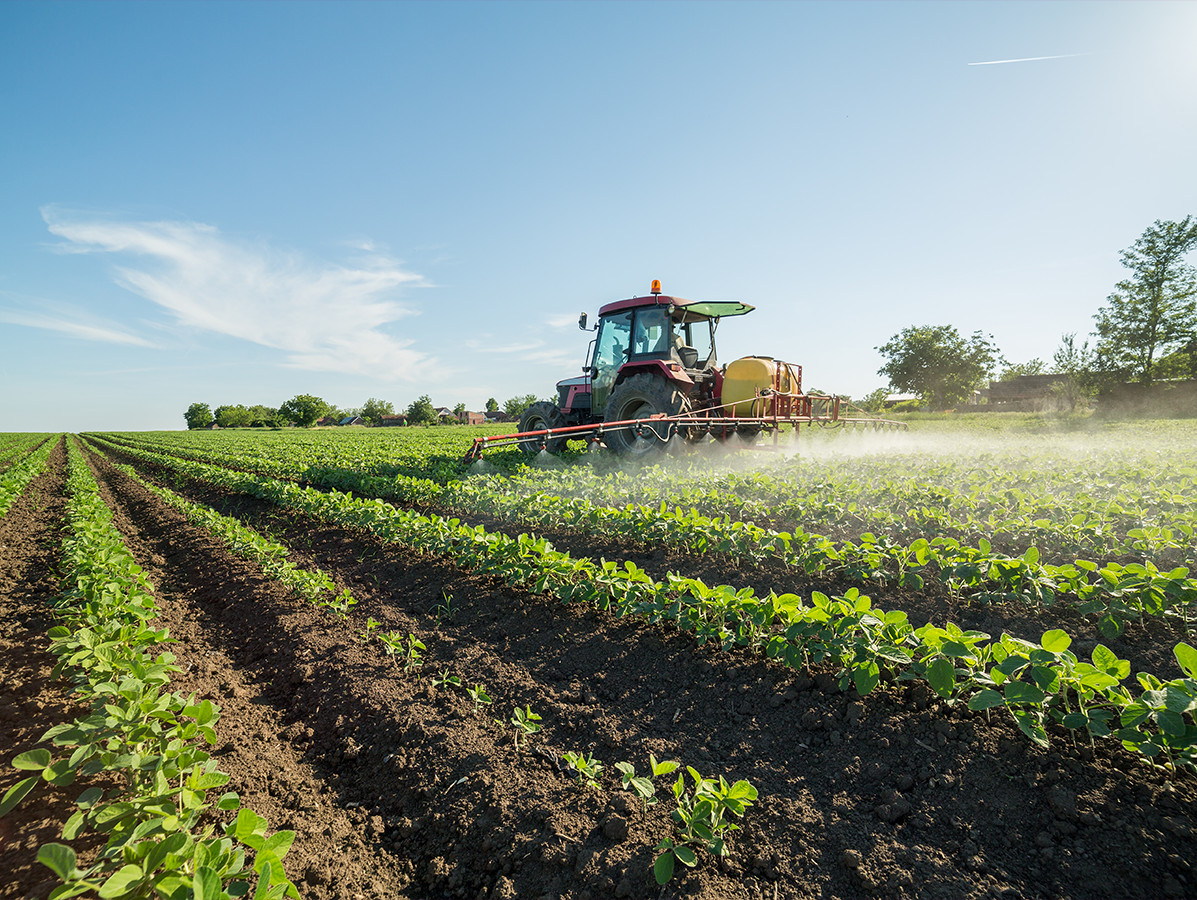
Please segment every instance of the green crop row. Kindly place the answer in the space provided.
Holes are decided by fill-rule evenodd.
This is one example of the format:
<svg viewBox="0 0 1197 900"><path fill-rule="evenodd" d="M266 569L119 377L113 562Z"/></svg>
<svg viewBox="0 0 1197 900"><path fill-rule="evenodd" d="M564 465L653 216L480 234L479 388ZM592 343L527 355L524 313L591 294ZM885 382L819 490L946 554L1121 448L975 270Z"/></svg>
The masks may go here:
<svg viewBox="0 0 1197 900"><path fill-rule="evenodd" d="M112 463L120 470L127 474L170 506L179 510L192 522L224 542L233 554L252 560L259 565L266 576L280 582L317 607L330 609L342 617L358 602L347 589L338 593L332 579L322 570L308 570L298 567L287 558L289 553L287 548L245 526L237 519L221 515L209 507L190 501L167 489L141 478L131 466Z"/></svg>
<svg viewBox="0 0 1197 900"><path fill-rule="evenodd" d="M525 533L515 538L433 515L424 515L336 491L326 492L189 461L168 462L177 473L268 501L326 521L369 530L381 539L452 559L467 568L493 574L528 590L551 593L566 603L580 602L657 622L672 622L701 641L752 648L793 667L829 662L839 665L841 685L867 695L886 676L925 680L942 698L981 710L1003 705L1023 732L1038 743L1047 744L1046 726L1053 723L1097 737L1115 736L1128 749L1169 766L1197 767L1197 650L1182 642L1175 647L1175 656L1187 677L1166 682L1146 673L1138 675L1139 695L1124 684L1131 666L1100 644L1087 664L1068 651L1071 640L1063 631L1049 631L1038 644L1003 634L997 642L981 632L964 632L952 625L912 628L904 612L875 610L869 599L854 589L834 600L816 592L809 603L793 594L755 596L751 588L712 585L671 574L660 583L633 564L574 558Z"/></svg>
<svg viewBox="0 0 1197 900"><path fill-rule="evenodd" d="M213 801L208 795L227 784L229 777L217 770L203 744L214 744L218 709L208 699L201 702L167 691L170 674L178 671L172 653L159 651L170 635L150 624L157 614L150 583L125 546L75 443L69 444L68 513L70 532L63 545L64 591L55 609L62 624L50 629L51 651L59 658L54 673L66 675L91 711L80 719L51 728L38 743L51 744L18 754L13 761L14 768L35 773L15 783L0 802L0 814L6 814L44 782L60 788L97 779L106 786L87 786L76 800L77 811L64 824L62 838L69 843L90 832L107 837L93 862L81 868L75 851L67 844L49 843L39 848L38 857L62 882L49 896L54 900L92 892L103 898L219 898L248 896L255 878L254 898L299 898L281 863L295 836L290 831L266 835L266 820L244 807L218 837L211 822L214 812L238 810L240 797L229 791ZM252 867L247 866L247 851L254 853Z"/></svg>
<svg viewBox="0 0 1197 900"><path fill-rule="evenodd" d="M831 443L839 451L818 455L819 444L802 437L798 457L764 458L734 459L726 463L698 455L663 466L620 471L591 471L590 466L573 466L557 472L518 466L510 483L512 490L588 498L597 505L658 505L662 500L713 517L727 516L790 532L798 525L837 538L857 539L862 532L884 532L897 542L942 536L975 546L984 537L1003 554L1016 557L1035 545L1047 561L1060 562L1077 557L1124 562L1126 556L1152 561L1161 569L1189 563L1197 530L1197 510L1189 499L1197 485L1197 445L1179 425L1170 441L1129 431L1079 442L1072 439L997 440L980 444L920 447L918 435L900 435L880 451L863 439L859 446ZM122 435L119 439L216 464L244 468L275 477L309 469L346 468L369 475L426 477L443 484L461 477L446 465L446 443L429 436L422 463L413 451L420 433L441 437L445 430L412 429L402 447L389 437L332 433L278 434L263 442L247 434Z"/></svg>
<svg viewBox="0 0 1197 900"><path fill-rule="evenodd" d="M926 579L938 580L952 592L988 600L1020 599L1049 605L1060 595L1075 598L1080 613L1097 617L1099 629L1109 638L1118 635L1127 622L1147 615L1176 614L1187 622L1197 599L1197 581L1184 566L1161 572L1152 562L1099 564L1085 559L1061 565L1042 562L1035 547L1015 558L996 552L985 538L975 547L964 546L951 537L919 538L907 545L867 532L856 542L835 540L797 528L791 532L778 532L726 517L711 517L661 501L658 507L630 504L621 507L599 506L589 500L511 490L507 478L483 477L443 485L429 479L373 476L344 467L308 468L300 472L280 461L273 468L278 475L367 496L447 508L463 515L480 512L529 526L579 528L605 535L616 535L641 543L666 543L699 553L723 553L739 560L774 560L809 574L839 575L863 584L884 583L919 589Z"/></svg>
<svg viewBox="0 0 1197 900"><path fill-rule="evenodd" d="M22 459L9 467L0 477L0 518L4 517L11 506L22 493L31 481L44 471L48 459L56 444L54 440L46 439L35 449Z"/></svg>

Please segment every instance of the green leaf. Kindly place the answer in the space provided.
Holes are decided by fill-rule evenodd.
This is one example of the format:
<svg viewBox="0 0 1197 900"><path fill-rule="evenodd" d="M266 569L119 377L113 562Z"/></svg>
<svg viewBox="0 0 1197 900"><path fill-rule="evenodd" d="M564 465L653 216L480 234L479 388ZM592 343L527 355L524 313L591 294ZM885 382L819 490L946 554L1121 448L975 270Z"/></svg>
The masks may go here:
<svg viewBox="0 0 1197 900"><path fill-rule="evenodd" d="M1197 649L1190 645L1184 642L1179 642L1174 649L1174 653L1181 668L1190 678L1197 678Z"/></svg>
<svg viewBox="0 0 1197 900"><path fill-rule="evenodd" d="M31 776L17 782L6 792L0 804L0 816L5 815L23 800L36 785L39 780L38 776Z"/></svg>
<svg viewBox="0 0 1197 900"><path fill-rule="evenodd" d="M100 888L97 895L102 898L117 898L129 893L130 889L143 879L144 873L138 865L129 864L124 866L108 878Z"/></svg>
<svg viewBox="0 0 1197 900"><path fill-rule="evenodd" d="M1053 629L1044 633L1041 640L1041 646L1045 649L1053 653L1060 653L1068 649L1073 641L1065 631L1058 629Z"/></svg>
<svg viewBox="0 0 1197 900"><path fill-rule="evenodd" d="M48 867L64 881L69 881L74 875L76 871L76 855L74 850L61 844L49 843L40 847L37 856L37 861Z"/></svg>
<svg viewBox="0 0 1197 900"><path fill-rule="evenodd" d="M284 830L277 832L268 839L263 846L262 852L272 853L280 859L284 857L291 847L296 836L296 832Z"/></svg>
<svg viewBox="0 0 1197 900"><path fill-rule="evenodd" d="M12 766L17 769L24 770L41 770L51 764L51 753L43 747L18 754L12 761Z"/></svg>
<svg viewBox="0 0 1197 900"><path fill-rule="evenodd" d="M985 710L995 707L1004 705L1005 699L999 692L987 688L981 690L969 700L968 704L969 708L975 711Z"/></svg>
<svg viewBox="0 0 1197 900"><path fill-rule="evenodd" d="M667 851L659 856L654 864L653 870L655 879L659 885L664 885L668 883L673 876L675 865L675 853L672 851Z"/></svg>
<svg viewBox="0 0 1197 900"><path fill-rule="evenodd" d="M697 857L694 851L690 847L684 846L676 846L673 851L679 861L689 867L695 867L697 863Z"/></svg>
<svg viewBox="0 0 1197 900"><path fill-rule="evenodd" d="M217 872L209 866L198 866L192 881L192 887L194 894L194 900L217 900L221 895L222 891L221 880Z"/></svg>
<svg viewBox="0 0 1197 900"><path fill-rule="evenodd" d="M951 698L955 687L955 668L951 660L941 657L933 661L927 670L927 680L931 687L941 696L945 698Z"/></svg>

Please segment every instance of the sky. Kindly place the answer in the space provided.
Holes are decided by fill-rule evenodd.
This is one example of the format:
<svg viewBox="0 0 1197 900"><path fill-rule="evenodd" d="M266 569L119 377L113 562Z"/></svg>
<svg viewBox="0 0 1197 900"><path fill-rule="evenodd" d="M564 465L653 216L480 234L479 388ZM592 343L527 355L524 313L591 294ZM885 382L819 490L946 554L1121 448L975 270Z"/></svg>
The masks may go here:
<svg viewBox="0 0 1197 900"><path fill-rule="evenodd" d="M447 407L531 393L549 398L558 380L580 374L590 337L576 319L613 300L646 294L655 278L671 296L753 303L754 313L720 323L719 359L765 354L803 365L805 387L859 397L885 384L877 348L907 326L945 324L990 335L1010 362L1050 358L1064 333L1090 334L1095 314L1124 273L1118 255L1153 223L1197 213L1197 2L655 2L619 3L7 2L0 6L0 432L181 429L190 403L279 405L299 393L314 394L344 409L378 397L402 409L422 394Z"/></svg>

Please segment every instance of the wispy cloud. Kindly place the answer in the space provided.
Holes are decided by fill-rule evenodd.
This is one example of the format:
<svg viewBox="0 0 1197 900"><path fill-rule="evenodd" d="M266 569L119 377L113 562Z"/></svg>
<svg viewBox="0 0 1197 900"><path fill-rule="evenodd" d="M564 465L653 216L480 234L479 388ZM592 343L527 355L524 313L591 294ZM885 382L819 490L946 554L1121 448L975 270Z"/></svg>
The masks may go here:
<svg viewBox="0 0 1197 900"><path fill-rule="evenodd" d="M289 365L305 369L402 378L414 377L413 367L428 360L426 354L410 349L413 342L387 333L384 327L416 311L392 298L401 287L424 284L421 276L409 272L369 242L357 242L357 256L344 265L318 262L264 245L227 239L213 226L188 222L121 222L75 216L48 207L41 212L51 232L68 242L57 247L61 252L80 253L99 252L144 259L148 264L115 265L116 283L169 311L182 326L226 335L287 352Z"/></svg>
<svg viewBox="0 0 1197 900"><path fill-rule="evenodd" d="M0 322L31 328L40 328L49 332L55 332L88 341L101 341L107 343L117 343L137 347L153 347L152 343L111 324L83 321L83 314L48 315L43 312L24 312L12 309L0 309Z"/></svg>
<svg viewBox="0 0 1197 900"><path fill-rule="evenodd" d="M973 66L994 65L1026 62L1047 60L1071 58L1089 55L1088 53L1075 53L1071 54L1067 54L1043 56L985 61L975 62L971 62L966 65Z"/></svg>

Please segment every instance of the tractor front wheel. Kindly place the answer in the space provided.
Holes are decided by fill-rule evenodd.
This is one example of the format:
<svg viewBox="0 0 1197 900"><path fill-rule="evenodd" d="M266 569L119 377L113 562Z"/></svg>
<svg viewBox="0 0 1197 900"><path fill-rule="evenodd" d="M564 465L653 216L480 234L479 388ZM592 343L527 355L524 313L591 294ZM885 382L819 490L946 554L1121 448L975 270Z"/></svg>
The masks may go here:
<svg viewBox="0 0 1197 900"><path fill-rule="evenodd" d="M565 427L565 420L555 404L548 401L538 401L527 408L521 416L519 423L519 432L540 431ZM549 437L545 435L539 435L519 440L519 447L528 457L535 457L542 449L551 454L558 454L565 449L567 439L563 437Z"/></svg>
<svg viewBox="0 0 1197 900"><path fill-rule="evenodd" d="M689 411L689 402L685 395L672 384L661 378L644 373L631 376L613 389L604 411L604 420L608 423L637 419L647 419L654 415L679 416ZM686 429L671 423L649 423L639 427L622 427L604 433L606 445L617 455L643 458L662 451L673 434L679 433L684 436Z"/></svg>

